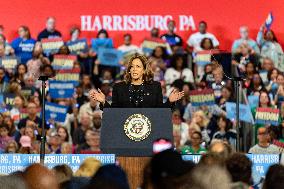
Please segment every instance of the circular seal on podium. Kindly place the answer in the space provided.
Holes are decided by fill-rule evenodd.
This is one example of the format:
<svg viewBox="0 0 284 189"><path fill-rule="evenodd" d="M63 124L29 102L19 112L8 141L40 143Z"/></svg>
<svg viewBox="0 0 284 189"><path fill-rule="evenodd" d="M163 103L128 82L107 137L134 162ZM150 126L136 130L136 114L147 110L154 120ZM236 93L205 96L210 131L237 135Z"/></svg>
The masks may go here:
<svg viewBox="0 0 284 189"><path fill-rule="evenodd" d="M136 142L137 142L147 139L151 132L151 123L149 119L145 115L141 114L134 114L127 118L124 124L124 131L127 137L132 140Z"/></svg>

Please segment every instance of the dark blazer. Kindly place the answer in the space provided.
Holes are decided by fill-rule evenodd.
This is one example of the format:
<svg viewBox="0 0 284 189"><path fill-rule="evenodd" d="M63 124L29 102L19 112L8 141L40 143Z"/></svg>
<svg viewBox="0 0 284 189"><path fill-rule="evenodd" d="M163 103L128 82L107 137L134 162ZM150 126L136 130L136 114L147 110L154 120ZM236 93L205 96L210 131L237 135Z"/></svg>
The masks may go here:
<svg viewBox="0 0 284 189"><path fill-rule="evenodd" d="M171 108L172 104L167 100L167 102L163 104L163 98L161 85L159 82L153 81L152 82L144 83L144 94L142 108ZM111 106L110 104L106 102L104 106L106 108L110 107L119 108L135 108L130 102L129 92L129 88L130 84L128 84L125 82L118 82L120 83L116 83L113 87L112 96L112 102Z"/></svg>

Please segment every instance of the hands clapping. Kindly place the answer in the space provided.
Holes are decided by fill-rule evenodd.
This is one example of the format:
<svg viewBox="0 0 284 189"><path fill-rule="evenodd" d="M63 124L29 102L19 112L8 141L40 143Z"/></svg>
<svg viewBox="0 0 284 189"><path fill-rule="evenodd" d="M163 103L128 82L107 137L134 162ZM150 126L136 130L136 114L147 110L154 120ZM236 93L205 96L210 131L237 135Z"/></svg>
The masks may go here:
<svg viewBox="0 0 284 189"><path fill-rule="evenodd" d="M103 104L105 103L105 96L100 89L97 90L93 89L89 91L89 96L91 100L94 100L99 102Z"/></svg>
<svg viewBox="0 0 284 189"><path fill-rule="evenodd" d="M175 102L181 99L184 95L184 91L179 92L177 89L174 89L169 96L169 101L172 102L170 103Z"/></svg>

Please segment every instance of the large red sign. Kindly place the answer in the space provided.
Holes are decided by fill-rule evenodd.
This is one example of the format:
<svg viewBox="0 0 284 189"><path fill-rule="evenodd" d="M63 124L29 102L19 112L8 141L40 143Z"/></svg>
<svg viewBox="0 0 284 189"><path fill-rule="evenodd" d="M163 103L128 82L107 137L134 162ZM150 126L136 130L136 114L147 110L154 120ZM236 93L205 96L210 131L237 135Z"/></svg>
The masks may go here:
<svg viewBox="0 0 284 189"><path fill-rule="evenodd" d="M114 39L116 47L122 43L122 37L124 33L131 33L134 39L134 43L139 44L145 37L149 36L149 31L153 26L161 28L161 33L165 33L168 20L173 19L177 22L177 32L186 41L191 33L196 32L197 26L199 21L204 20L208 23L208 31L216 36L220 42L220 48L229 50L234 39L239 37L239 26L246 25L250 27L251 38L255 39L258 29L264 22L269 12L272 11L275 19L272 28L275 31L280 43L284 43L284 14L283 10L284 6L282 0L266 1L268 0L251 0L247 1L231 0L208 0L204 1L198 0L175 0L170 1L158 0L138 0L134 1L128 0L102 0L98 1L90 0L31 0L27 1L19 0L12 0L10 1L0 1L0 22L5 28L5 34L10 42L16 35L17 28L21 25L25 25L29 26L32 32L32 36L36 38L37 34L45 27L45 21L48 16L54 16L57 20L57 27L63 34L65 40L69 39L69 29L74 25L79 26L82 30L82 37L92 38L95 37L98 30L102 28L109 30L110 36Z"/></svg>

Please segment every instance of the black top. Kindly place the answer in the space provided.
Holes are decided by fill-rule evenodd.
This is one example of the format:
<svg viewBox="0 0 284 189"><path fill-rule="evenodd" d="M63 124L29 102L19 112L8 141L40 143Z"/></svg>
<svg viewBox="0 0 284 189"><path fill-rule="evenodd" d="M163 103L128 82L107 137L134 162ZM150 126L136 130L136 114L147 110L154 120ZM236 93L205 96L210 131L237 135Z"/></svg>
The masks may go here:
<svg viewBox="0 0 284 189"><path fill-rule="evenodd" d="M39 33L37 40L40 41L41 41L41 39L49 38L53 38L60 37L62 36L60 32L56 30L52 32L51 32L46 29L45 29Z"/></svg>
<svg viewBox="0 0 284 189"><path fill-rule="evenodd" d="M106 108L110 107L121 108L161 108L165 107L166 108L170 108L172 104L168 101L165 103L163 103L163 98L161 85L159 82L153 81L152 82L148 82L141 85L134 85L128 84L125 82L120 82L115 84L113 88L112 97L112 102L111 106L107 101L104 106Z"/></svg>

